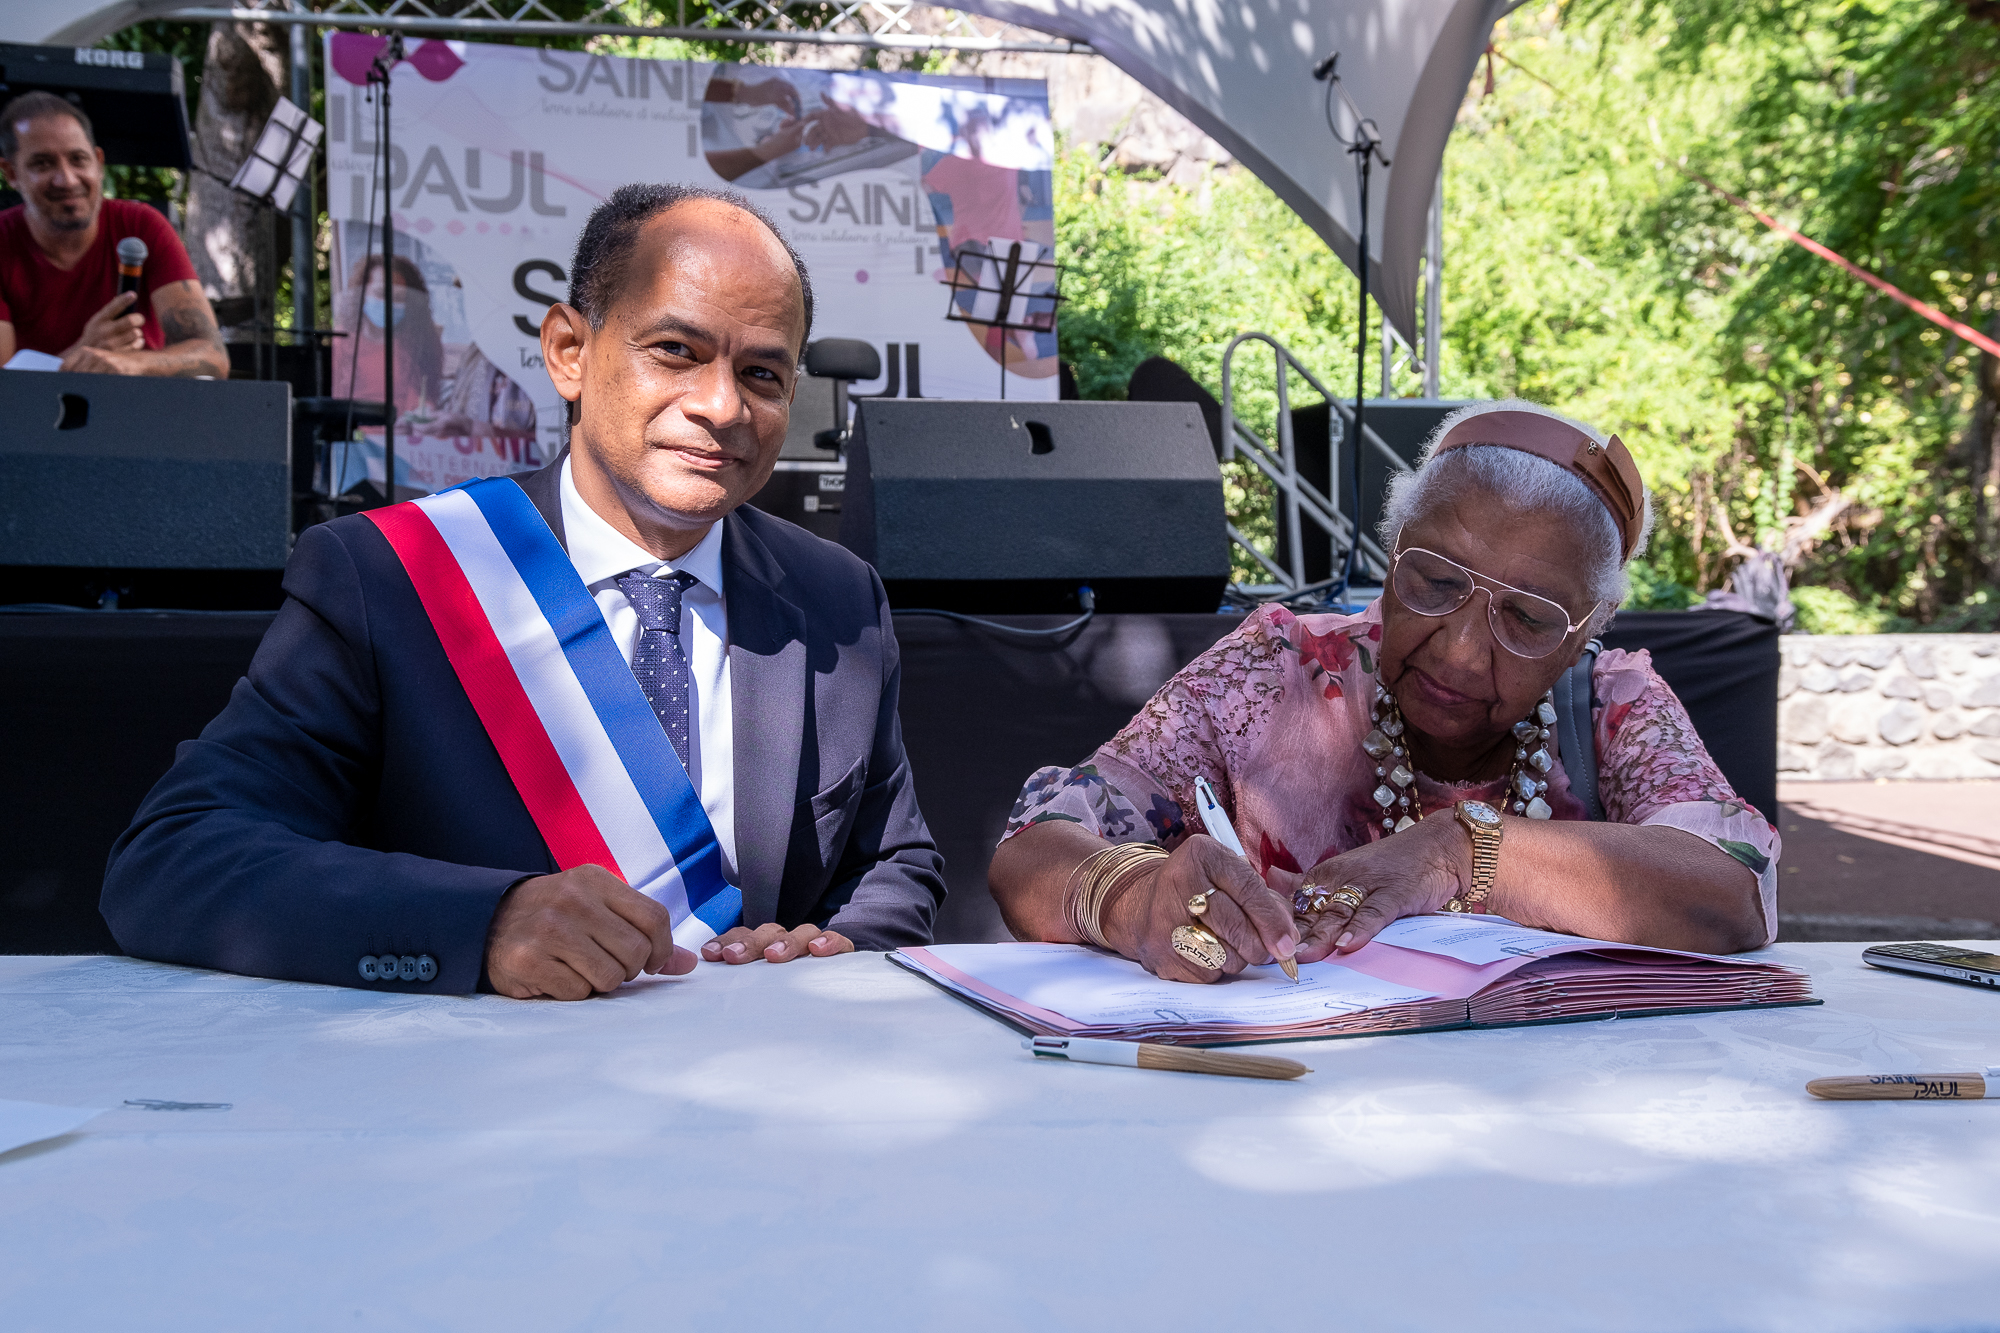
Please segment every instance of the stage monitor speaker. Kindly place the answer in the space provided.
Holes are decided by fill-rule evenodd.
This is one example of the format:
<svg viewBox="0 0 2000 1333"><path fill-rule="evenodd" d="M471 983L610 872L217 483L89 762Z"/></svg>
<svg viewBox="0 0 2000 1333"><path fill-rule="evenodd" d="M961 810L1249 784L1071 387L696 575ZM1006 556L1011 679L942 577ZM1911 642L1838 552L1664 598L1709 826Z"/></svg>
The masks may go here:
<svg viewBox="0 0 2000 1333"><path fill-rule="evenodd" d="M1338 450L1333 449L1332 407L1323 402L1292 409L1295 458L1300 477L1335 499L1343 513L1353 513L1352 444L1344 437ZM1409 466L1415 467L1426 442L1445 418L1472 400L1406 399L1367 399L1364 424ZM1301 521L1306 533L1303 555L1305 579L1310 583L1332 578L1337 572L1346 547L1307 518ZM1392 468L1372 447L1363 453L1362 528L1375 536ZM1277 563L1289 568L1289 546L1281 523L1277 538Z"/></svg>
<svg viewBox="0 0 2000 1333"><path fill-rule="evenodd" d="M291 506L290 387L282 382L217 381L17 371L0 373L0 566L86 569L281 570L289 553Z"/></svg>
<svg viewBox="0 0 2000 1333"><path fill-rule="evenodd" d="M1199 408L1189 403L1039 402L867 399L859 406L842 501L841 543L875 565L896 608L929 607L978 613L1058 613L1076 609L1078 586L1088 584L1102 612L1215 611L1228 580L1229 560L1221 477Z"/></svg>

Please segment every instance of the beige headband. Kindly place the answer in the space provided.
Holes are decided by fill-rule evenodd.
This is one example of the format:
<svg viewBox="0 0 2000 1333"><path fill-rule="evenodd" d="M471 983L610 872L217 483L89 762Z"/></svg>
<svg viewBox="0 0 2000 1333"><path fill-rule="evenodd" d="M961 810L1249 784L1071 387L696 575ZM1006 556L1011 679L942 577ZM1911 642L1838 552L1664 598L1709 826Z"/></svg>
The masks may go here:
<svg viewBox="0 0 2000 1333"><path fill-rule="evenodd" d="M1472 445L1493 445L1523 451L1551 461L1580 477L1600 498L1618 526L1623 542L1621 560L1628 560L1636 551L1644 529L1644 486L1631 455L1615 434L1603 445L1571 424L1537 412L1503 410L1474 414L1455 424L1436 444L1429 455L1433 459L1451 449Z"/></svg>

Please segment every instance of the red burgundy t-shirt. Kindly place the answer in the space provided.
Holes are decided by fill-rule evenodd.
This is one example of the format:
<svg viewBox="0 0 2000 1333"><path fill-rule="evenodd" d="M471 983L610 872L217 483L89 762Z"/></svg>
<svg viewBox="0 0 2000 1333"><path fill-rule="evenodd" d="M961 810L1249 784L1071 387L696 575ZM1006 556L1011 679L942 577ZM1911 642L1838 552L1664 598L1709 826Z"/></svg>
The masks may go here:
<svg viewBox="0 0 2000 1333"><path fill-rule="evenodd" d="M55 266L32 238L23 205L0 211L0 321L12 322L17 346L60 356L76 342L88 320L117 294L118 284L116 245L128 235L144 241L149 253L142 270L140 310L145 318L143 334L146 347L159 350L165 343L163 331L151 305L151 294L162 285L197 277L182 243L164 217L148 205L108 197L101 202L96 243L67 271Z"/></svg>

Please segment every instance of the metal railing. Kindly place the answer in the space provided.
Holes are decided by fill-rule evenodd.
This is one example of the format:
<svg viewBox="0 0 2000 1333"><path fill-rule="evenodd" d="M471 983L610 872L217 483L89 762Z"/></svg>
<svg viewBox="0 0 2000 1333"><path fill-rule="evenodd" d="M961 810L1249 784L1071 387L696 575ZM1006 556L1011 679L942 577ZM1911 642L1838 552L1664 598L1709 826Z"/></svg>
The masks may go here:
<svg viewBox="0 0 2000 1333"><path fill-rule="evenodd" d="M778 3L773 0L708 0L690 25L686 0L657 0L644 6L629 0L596 0L567 18L538 0L241 0L226 6L191 6L160 17L192 21L256 21L330 28L392 30L421 34L472 36L490 34L646 37L749 44L778 43L915 51L1093 53L1089 45L911 0L832 0L828 3ZM658 22L634 22L658 14Z"/></svg>
<svg viewBox="0 0 2000 1333"><path fill-rule="evenodd" d="M1296 374L1329 404L1329 472L1338 496L1342 448L1353 432L1353 406L1332 394L1286 347L1267 334L1247 331L1230 341L1222 359L1223 462L1241 453L1273 484L1280 554L1287 557L1285 569L1233 523L1226 525L1230 539L1275 579L1273 584L1233 585L1236 593L1259 598L1294 594L1309 587L1305 574L1306 521L1323 530L1337 568L1356 532L1356 521L1341 511L1337 501L1299 474L1291 404L1291 376ZM1239 347L1254 340L1270 347L1275 365L1277 442L1274 447L1235 414L1234 357ZM1355 573L1381 580L1388 572L1388 555L1371 535L1360 533ZM1409 465L1364 422L1361 441L1396 470L1409 471Z"/></svg>

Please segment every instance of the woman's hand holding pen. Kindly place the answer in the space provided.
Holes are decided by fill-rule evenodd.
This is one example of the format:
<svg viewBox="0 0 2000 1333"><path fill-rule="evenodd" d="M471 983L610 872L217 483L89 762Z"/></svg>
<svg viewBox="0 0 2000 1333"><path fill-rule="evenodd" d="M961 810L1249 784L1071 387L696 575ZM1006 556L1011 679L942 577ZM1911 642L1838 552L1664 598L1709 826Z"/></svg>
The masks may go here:
<svg viewBox="0 0 2000 1333"><path fill-rule="evenodd" d="M1290 903L1264 883L1249 863L1206 835L1188 836L1165 861L1116 900L1102 926L1107 940L1125 957L1132 958L1163 979L1205 984L1296 952L1297 940ZM1220 970L1201 968L1172 948L1172 931L1191 922L1190 899L1206 894L1206 910L1199 920L1224 943L1229 959Z"/></svg>

